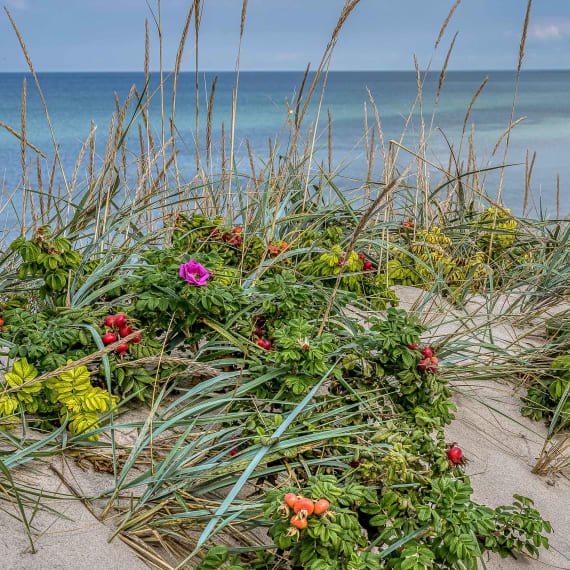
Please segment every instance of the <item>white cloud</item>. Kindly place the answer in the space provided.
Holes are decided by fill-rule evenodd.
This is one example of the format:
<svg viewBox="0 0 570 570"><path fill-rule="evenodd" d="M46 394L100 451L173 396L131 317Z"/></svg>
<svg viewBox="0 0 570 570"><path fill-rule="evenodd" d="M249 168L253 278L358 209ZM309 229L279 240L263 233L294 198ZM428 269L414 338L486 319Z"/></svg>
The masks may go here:
<svg viewBox="0 0 570 570"><path fill-rule="evenodd" d="M543 41L556 41L570 35L570 22L564 21L560 21L556 22L546 22L531 24L530 29L530 37Z"/></svg>

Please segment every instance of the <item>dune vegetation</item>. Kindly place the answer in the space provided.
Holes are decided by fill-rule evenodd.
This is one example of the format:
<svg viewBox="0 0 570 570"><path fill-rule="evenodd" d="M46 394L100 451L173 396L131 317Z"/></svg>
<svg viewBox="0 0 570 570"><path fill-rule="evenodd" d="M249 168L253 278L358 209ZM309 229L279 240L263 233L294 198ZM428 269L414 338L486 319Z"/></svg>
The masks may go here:
<svg viewBox="0 0 570 570"><path fill-rule="evenodd" d="M501 186L488 188L487 173L505 169L516 104L489 163L476 159L469 116L479 92L466 111L462 139L453 143L447 163L434 163L428 151L438 117L422 114L422 86L429 69L417 72L418 93L406 125L421 120L414 148L383 136L381 118L371 97L362 140L370 167L360 180L346 180L334 165L320 159L330 126L307 114L309 102L321 99L336 41L358 0L347 1L316 71L308 72L289 102L282 133L263 156L249 147L249 161L236 161L234 136L239 86L238 50L231 125L224 125L221 147L213 146L211 121L215 82L195 121L202 138L184 142L175 125L176 81L192 27L198 37L199 0L189 10L173 71L160 73L173 80L173 92L132 89L127 101L119 102L105 143L103 167L94 169L95 132L88 136L73 173L64 171L57 147L39 150L26 140L25 98L21 125L8 127L21 144L22 184L0 207L16 212L20 225L5 232L0 247L0 341L4 365L0 411L2 507L20 520L34 550L34 514L47 509L56 518L61 494L50 494L20 481L22 471L63 455L107 477L107 491L97 496L76 495L152 568L245 568L374 569L475 568L486 552L535 558L548 547L551 528L523 489L514 489L511 503L492 508L476 502L466 469L467 454L444 433L456 414L455 396L470 382L502 382L522 389L521 414L548 425L536 474L561 477L569 466L570 354L568 307L570 284L569 219L515 217L501 198ZM158 136L149 126L150 100L173 101ZM196 145L197 161L190 169L178 161L180 145ZM41 94L41 87L16 24L12 22ZM48 179L35 167L51 156ZM439 47L457 1L434 43ZM247 5L244 1L240 30L247 29ZM412 291L418 300L411 307L401 301ZM509 342L498 331L506 328L517 333ZM523 63L527 12L518 70ZM147 77L150 45L147 32L145 70ZM443 66L437 97L446 82ZM530 180L520 195L527 203Z"/></svg>

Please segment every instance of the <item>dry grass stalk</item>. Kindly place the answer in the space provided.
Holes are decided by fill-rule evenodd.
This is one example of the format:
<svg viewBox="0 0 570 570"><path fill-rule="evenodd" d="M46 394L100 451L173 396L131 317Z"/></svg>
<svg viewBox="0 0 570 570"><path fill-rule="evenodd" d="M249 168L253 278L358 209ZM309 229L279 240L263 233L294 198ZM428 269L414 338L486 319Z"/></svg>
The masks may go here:
<svg viewBox="0 0 570 570"><path fill-rule="evenodd" d="M438 79L438 86L435 101L435 105L437 105L443 86L450 57L456 40L458 35L457 31L453 38L445 58L444 63Z"/></svg>
<svg viewBox="0 0 570 570"><path fill-rule="evenodd" d="M475 92L470 102L464 118L461 136L459 145L458 156L461 156L465 132L466 132L468 121L475 103L488 81L488 77L485 77ZM469 150L468 159L469 163L472 163L472 159L474 158L473 147L472 143L474 138L472 136ZM468 167L467 171L472 172L476 169ZM473 136L473 128L472 130L472 134Z"/></svg>
<svg viewBox="0 0 570 570"><path fill-rule="evenodd" d="M47 222L46 215L45 204L43 190L43 183L41 163L39 155L36 155L36 169L37 179L38 195L38 199L40 210L40 217L43 225Z"/></svg>
<svg viewBox="0 0 570 570"><path fill-rule="evenodd" d="M566 436L561 438L546 440L539 458L532 471L535 474L544 476L562 473L570 467L570 436Z"/></svg>
<svg viewBox="0 0 570 570"><path fill-rule="evenodd" d="M491 160L498 150L504 138L508 136L512 129L523 121L527 117L521 117L515 121L509 126L505 129L498 139L490 156Z"/></svg>
<svg viewBox="0 0 570 570"><path fill-rule="evenodd" d="M557 172L556 185L556 216L559 220L560 216L560 176ZM536 157L536 153L535 151L535 155Z"/></svg>
<svg viewBox="0 0 570 570"><path fill-rule="evenodd" d="M354 231L348 246L345 250L344 255L346 261L352 252L360 234L366 226L370 219L386 198L400 183L407 174L408 168L404 173L401 177L394 179L387 185L383 189L365 213L364 213ZM334 288L331 294L329 302L318 331L317 336L321 335L328 320L340 283L342 276L342 272L338 274Z"/></svg>
<svg viewBox="0 0 570 570"><path fill-rule="evenodd" d="M461 2L461 0L457 0L452 7L444 21L439 33L438 37L435 43L434 49L437 49L438 46L451 19L455 11Z"/></svg>
<svg viewBox="0 0 570 570"><path fill-rule="evenodd" d="M248 0L243 0L242 7L240 22L240 36L243 36L245 23L245 22Z"/></svg>
<svg viewBox="0 0 570 570"><path fill-rule="evenodd" d="M382 155L383 161L383 166L385 174L387 174L386 170L388 166L389 160L386 151L384 141L384 136L379 113L376 104L372 95L369 89L367 88L368 97L373 109L377 128L380 141L380 147ZM386 178L384 178L384 182L388 182Z"/></svg>
<svg viewBox="0 0 570 570"><path fill-rule="evenodd" d="M150 46L149 29L148 20L149 19L145 18L145 40L144 63L144 69L145 85L148 85L150 76L149 72L150 58ZM148 90L146 90L145 98L147 102L146 106L148 109Z"/></svg>
<svg viewBox="0 0 570 570"><path fill-rule="evenodd" d="M329 176L332 171L332 117L329 109L327 109L328 119L328 168Z"/></svg>
<svg viewBox="0 0 570 570"><path fill-rule="evenodd" d="M533 153L532 159L529 163L529 151L528 148L526 152L525 165L525 188L522 212L523 216L527 213L527 209L530 190L530 185L532 173L536 157L536 152Z"/></svg>
<svg viewBox="0 0 570 570"><path fill-rule="evenodd" d="M305 70L300 86L298 95L296 100L295 111L295 124L296 128L299 128L299 113L301 100L304 88L308 75L310 68L310 64L308 64Z"/></svg>
<svg viewBox="0 0 570 570"><path fill-rule="evenodd" d="M83 159L88 147L93 147L94 145L93 141L95 134L95 130L96 128L92 121L91 126L91 130L87 138L83 144L80 150L75 166L72 177L71 183L71 187L72 191L76 189L77 179L79 172L80 167L83 161Z"/></svg>
<svg viewBox="0 0 570 570"><path fill-rule="evenodd" d="M376 131L372 130L371 137L367 159L368 166L365 189L366 193L366 203L368 203L368 198L370 193L374 162L375 158L375 132Z"/></svg>
<svg viewBox="0 0 570 570"><path fill-rule="evenodd" d="M248 0L243 0L242 6L240 26L240 34L238 46L238 51L236 61L236 71L234 85L232 91L231 129L230 130L230 153L229 166L228 189L226 200L226 208L231 204L232 181L234 166L235 127L237 110L237 101L239 82L240 69L241 51Z"/></svg>
<svg viewBox="0 0 570 570"><path fill-rule="evenodd" d="M104 189L110 186L110 174L104 172L99 178L99 182L98 201L96 206L99 213L102 211L104 202L106 206L105 210L108 211L111 198L109 191L105 192ZM108 133L104 158L104 164L111 164L110 161L112 141L115 119L114 114L111 119ZM102 219L99 214L96 219L95 230L95 239L98 239L98 235L105 233L105 224L106 214ZM109 185L105 185L108 178L109 180ZM104 246L102 243L101 245L102 249Z"/></svg>
<svg viewBox="0 0 570 570"><path fill-rule="evenodd" d="M89 151L89 155L88 178L88 182L90 189L93 189L93 186L95 178L95 173L94 175L95 167L95 136L90 138ZM92 119L90 130L93 131L95 130L95 124Z"/></svg>
<svg viewBox="0 0 570 570"><path fill-rule="evenodd" d="M194 0L195 9L194 12L195 46L195 122L196 165L196 173L199 174L200 170L200 156L199 133L199 76L198 72L199 68L199 30L201 19L201 9L200 0Z"/></svg>
<svg viewBox="0 0 570 570"><path fill-rule="evenodd" d="M299 122L302 123L305 114L312 95L317 85L321 75L328 65L330 60L330 57L336 43L340 31L345 22L360 0L346 0L336 25L332 33L328 43L325 49L320 63L312 83L311 85L300 116Z"/></svg>
<svg viewBox="0 0 570 570"><path fill-rule="evenodd" d="M218 78L218 75L216 75L213 80L207 105L207 115L206 138L206 153L207 169L211 174L212 162L212 118L215 92Z"/></svg>
<svg viewBox="0 0 570 570"><path fill-rule="evenodd" d="M47 156L39 149L28 140L24 140L25 145L27 146L43 158L47 160ZM8 132L16 137L21 140L21 134L8 125L0 121L0 127L4 128Z"/></svg>
<svg viewBox="0 0 570 570"><path fill-rule="evenodd" d="M47 195L48 195L47 202L46 210L49 212L51 209L52 200L53 196L53 190L55 174L57 163L57 159L54 157L52 164L48 186Z"/></svg>
<svg viewBox="0 0 570 570"><path fill-rule="evenodd" d="M311 146L308 152L308 163L306 169L306 174L304 195L303 202L303 210L304 210L307 198L310 177L318 124L328 76L328 72L332 56L340 31L350 14L358 4L360 0L346 0L338 20L327 45L311 86L299 119L299 127L302 122L313 93L322 75L324 74L319 102L317 110Z"/></svg>
<svg viewBox="0 0 570 570"><path fill-rule="evenodd" d="M422 119L422 127L423 129L422 97L423 85L428 76L435 53L449 22L461 0L457 0L452 7L447 16L440 30L431 55L422 77L418 60L414 53L414 65L416 73L417 92L415 100L410 109L399 139L399 146L392 145L390 141L389 152L394 152L394 156L390 156L390 169L385 175L384 179L385 183L394 177L394 168L398 157L399 149L402 145L417 106L419 106L419 114ZM424 154L430 139L432 129L431 127L427 137L423 136L423 131L420 137L420 142L419 147L420 153ZM417 210L418 202L418 187L416 184L416 188L414 209ZM431 125L433 126L435 107L432 114ZM426 219L423 223L427 223Z"/></svg>
<svg viewBox="0 0 570 570"><path fill-rule="evenodd" d="M26 136L26 79L24 78L22 82L21 107L21 128L20 145L21 167L22 176L21 183L23 194L22 215L21 232L23 236L26 231L26 212L27 198L29 194L26 183L27 164L26 155L26 151L27 145L25 144Z"/></svg>
<svg viewBox="0 0 570 570"><path fill-rule="evenodd" d="M221 172L222 188L225 183L226 177L226 146L225 125L222 120L221 129Z"/></svg>
<svg viewBox="0 0 570 570"><path fill-rule="evenodd" d="M528 0L519 49L519 53L516 78L510 117L509 123L509 127L513 126L514 116L520 76L524 55L524 50L527 37L530 15L532 4L532 0ZM497 195L496 202L500 203L505 170L510 140L511 128L509 128L507 134L503 159L503 166L501 170ZM492 231L489 239L488 262L490 261L494 238L498 212L495 211L493 219Z"/></svg>
<svg viewBox="0 0 570 570"><path fill-rule="evenodd" d="M482 82L477 89L474 95L471 100L466 113L463 124L462 134L465 133L468 121L473 107L477 99L488 81L488 77L485 77Z"/></svg>
<svg viewBox="0 0 570 570"><path fill-rule="evenodd" d="M246 143L246 147L250 164L250 166L252 174L252 180L254 184L254 188L257 189L257 176L256 172L254 159L253 154L250 143L249 138L246 137L245 141Z"/></svg>
<svg viewBox="0 0 570 570"><path fill-rule="evenodd" d="M185 21L177 51L175 60L175 64L173 72L172 107L170 122L170 128L172 143L172 154L176 154L174 129L175 121L176 98L178 79L188 31L192 15L196 5L196 0L190 5L190 7ZM177 185L177 188L180 188L180 176L176 157L174 161L175 176ZM198 141L198 132L196 132L196 141ZM197 44L196 46L196 55L197 53Z"/></svg>

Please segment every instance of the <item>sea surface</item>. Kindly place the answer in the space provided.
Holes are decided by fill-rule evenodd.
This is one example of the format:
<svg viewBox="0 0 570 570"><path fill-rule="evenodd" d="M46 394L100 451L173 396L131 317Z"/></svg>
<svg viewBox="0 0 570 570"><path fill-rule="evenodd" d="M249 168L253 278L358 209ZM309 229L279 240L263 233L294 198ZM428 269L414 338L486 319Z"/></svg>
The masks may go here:
<svg viewBox="0 0 570 570"><path fill-rule="evenodd" d="M566 215L570 208L570 71L526 71L521 75L514 118L525 118L512 132L507 162L501 202L518 214L522 209L525 173L524 163L527 149L536 156L531 185L531 207L545 215L556 216L556 178L560 174L560 215ZM327 158L327 111L332 117L333 165L341 165L341 186L348 189L366 177L364 134L364 104L368 106L368 125L375 123L368 96L369 90L378 108L385 140L399 139L403 126L416 97L416 78L413 72L331 72L328 77L319 123L319 158ZM468 72L448 72L436 110L430 144L430 160L447 166L450 143L457 154L466 111L475 92L485 77L489 80L471 110L468 129L474 126L476 154L481 168L497 165L503 161L503 148L491 159L492 148L509 124L516 76L514 72L472 71ZM103 153L112 114L116 111L114 93L123 103L134 83L141 92L145 85L143 73L39 73L39 79L67 176L71 178L77 157L93 123L97 126L98 164ZM287 116L287 101L293 100L302 78L301 72L241 72L239 80L236 129L237 158L244 170L248 169L244 140L248 138L254 153L267 158L268 140L277 141ZM42 105L31 76L23 73L0 73L0 121L19 131L21 118L21 95L23 78L27 80L27 139L51 158L54 154L52 140ZM0 230L13 223L17 212L6 204L7 196L12 195L16 205L21 189L20 141L0 127ZM229 131L234 74L229 72L215 73L200 73L200 142L205 140L206 102L213 79L218 75L213 111L214 152L218 153L222 120ZM176 123L179 136L185 140L178 163L190 174L195 170L195 75L183 72L179 78L176 105ZM160 141L161 121L158 74L152 74L147 92L154 94L151 100L151 127ZM429 74L424 86L422 108L426 124L430 124L438 82L438 73ZM419 110L417 106L405 142L413 148L420 126ZM493 170L487 181L487 189L491 196L496 196L499 174ZM167 80L164 88L166 115L171 113L171 81ZM382 180L382 164L378 154L372 179ZM319 91L309 109L307 122L315 120ZM49 176L50 161L41 160L44 182ZM430 177L434 187L440 181L440 175L430 166ZM134 130L130 145L134 152L138 146L138 136ZM79 171L79 178L86 176L86 159ZM408 157L401 152L401 166L407 164ZM466 140L462 149L463 161L467 156ZM34 188L36 178L33 174L30 186Z"/></svg>

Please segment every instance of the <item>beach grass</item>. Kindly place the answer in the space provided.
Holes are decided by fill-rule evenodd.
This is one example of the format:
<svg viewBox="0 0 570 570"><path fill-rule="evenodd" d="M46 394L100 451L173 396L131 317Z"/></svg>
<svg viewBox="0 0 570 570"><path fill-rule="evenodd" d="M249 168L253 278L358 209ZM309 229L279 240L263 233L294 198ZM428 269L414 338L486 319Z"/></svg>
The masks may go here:
<svg viewBox="0 0 570 570"><path fill-rule="evenodd" d="M279 140L270 141L264 157L245 140L250 160L236 164L236 133L241 41L247 30L247 1L243 2L230 125L223 125L221 148L214 148L211 133L216 80L206 98L201 98L197 71L195 141L184 141L175 125L177 79L193 25L197 58L201 1L195 0L190 7L172 72L160 68L161 82L155 92L149 89L149 33L147 24L144 64L146 84L142 93L133 88L125 101L118 101L104 144L102 168L95 170L95 155L100 153L94 128L82 147L73 172L65 172L52 126L53 149L37 149L26 139L26 85L22 93L21 126L3 126L21 141L22 183L0 208L11 208L19 223L9 237L35 238L44 226L67 239L82 258L80 270L70 271L63 295L62 308L81 311L95 306L104 315L135 302L141 291L121 289L144 264L148 252L158 255L198 232L180 222L199 215L226 228L236 227L264 244L252 268L247 247L236 246L233 262L215 271L245 290L263 287L266 279L285 270L318 299L318 313L310 322L315 342L331 333L337 337L329 368L317 372L300 398L288 400L286 392L262 396L255 390L283 374L277 366L269 365L235 329L239 309L256 313L262 307L240 308L224 321L204 316L205 338L177 344L171 321L163 329L152 361L142 363L154 378L144 405L129 394L96 425L97 442L66 431L66 421L52 430L28 428L31 419L22 414L23 432L0 431L3 497L15 506L33 547L33 512L57 503L18 482L15 473L25 465L60 455L79 454L93 464L106 465L111 480L108 493L87 498L66 478L68 493L90 505L99 520L114 520L114 532L147 563L158 568L194 567L212 545L225 545L245 563L266 551L274 554L273 567L290 567L285 548L276 547L266 530L272 525L263 509L269 490L305 485L308 476L342 473L340 480L351 478L346 465L360 456L379 462L390 453L375 439L404 413L396 407L387 412L386 399L395 398L398 388L347 388L348 393L318 392L331 384L335 367L375 316L385 317L386 291L418 291L408 313L417 315L427 328L422 338L433 345L442 361L439 372L460 393L468 382L504 382L523 387L551 374L551 362L568 344L568 298L570 290L569 218L515 217L501 199L511 132L515 127L516 89L508 123L486 164L477 159L469 117L484 82L466 110L462 136L443 163L431 158L430 141L437 129L437 107L454 41L450 45L439 81L433 116L423 117L423 88L434 54L422 71L417 63L417 94L400 140L385 140L380 112L370 94L362 140L369 167L360 180L346 180L342 164L331 164L331 119L321 107L330 63L338 37L359 0L347 0L314 75L307 73L292 98ZM19 297L37 312L52 302L40 293L41 277L21 274L22 258L9 245L6 231L0 259L0 297L4 306ZM536 473L562 473L568 466L568 438L564 433L567 390L553 411ZM328 251L315 237L342 228L339 271L320 275L304 270L305 264ZM371 263L380 292L361 291L346 305L348 279L361 272L343 268L354 251ZM114 347L101 346L90 355L45 372L32 384L84 365L97 375L101 361L107 388L115 386L108 363ZM397 541L378 541L382 561L420 541L414 528ZM7 11L50 121L41 86L15 21ZM184 169L177 159L181 145L196 145L196 164ZM162 132L150 129L150 101L160 98ZM415 148L404 146L405 135L419 111ZM521 72L530 10L529 3L521 39L517 73ZM521 200L528 205L533 159L529 159ZM455 3L436 38L434 52L439 48L459 0ZM255 408L257 432L244 428L252 413L243 410L241 401ZM498 188L488 188L487 177L494 169L502 172ZM318 100L316 119L307 125L307 111L310 100ZM166 381L160 374L167 362L178 369ZM268 246L286 242L287 248L274 257ZM328 162L318 160L318 148L328 146ZM506 328L517 333L509 342L497 331ZM195 256L208 246L208 238L191 249ZM164 90L165 78L173 78L171 94ZM14 347L6 337L0 338L7 353ZM170 117L164 111L168 98L172 101ZM394 486L409 484L396 478ZM124 436L135 429L135 439Z"/></svg>

